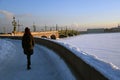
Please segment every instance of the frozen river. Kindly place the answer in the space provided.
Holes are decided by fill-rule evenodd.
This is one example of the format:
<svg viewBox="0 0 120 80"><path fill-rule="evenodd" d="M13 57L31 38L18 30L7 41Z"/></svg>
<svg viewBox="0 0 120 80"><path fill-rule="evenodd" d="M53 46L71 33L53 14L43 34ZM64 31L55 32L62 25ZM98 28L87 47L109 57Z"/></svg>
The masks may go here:
<svg viewBox="0 0 120 80"><path fill-rule="evenodd" d="M111 64L114 64L115 66L120 68L120 33L107 33L105 34L89 34L77 36L64 39L62 39L59 41L65 42L74 46L78 48L82 51L88 54L94 55L95 56L102 60Z"/></svg>

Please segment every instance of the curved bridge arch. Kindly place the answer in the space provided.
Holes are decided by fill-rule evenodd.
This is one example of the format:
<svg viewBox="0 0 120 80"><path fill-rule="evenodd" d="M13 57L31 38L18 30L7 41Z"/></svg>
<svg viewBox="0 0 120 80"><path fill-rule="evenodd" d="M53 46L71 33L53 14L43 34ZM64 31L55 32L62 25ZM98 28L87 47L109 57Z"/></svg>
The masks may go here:
<svg viewBox="0 0 120 80"><path fill-rule="evenodd" d="M47 31L43 32L32 32L32 35L38 37L43 37L44 36L45 38L45 35L47 39L48 38L54 39L59 38L59 34L58 31Z"/></svg>
<svg viewBox="0 0 120 80"><path fill-rule="evenodd" d="M31 32L31 33L34 37L38 37L47 38L55 39L59 38L59 32L57 31L46 31L42 32ZM14 36L23 36L23 32L16 32Z"/></svg>

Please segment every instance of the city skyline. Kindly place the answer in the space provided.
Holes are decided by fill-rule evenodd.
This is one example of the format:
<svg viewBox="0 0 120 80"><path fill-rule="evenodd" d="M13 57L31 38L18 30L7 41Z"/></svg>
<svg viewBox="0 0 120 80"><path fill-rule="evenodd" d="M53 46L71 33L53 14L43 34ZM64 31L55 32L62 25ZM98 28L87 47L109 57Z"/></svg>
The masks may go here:
<svg viewBox="0 0 120 80"><path fill-rule="evenodd" d="M120 13L119 9L120 5L119 6L120 0L33 0L0 0L0 29L2 29L4 27L8 27L13 28L11 23L13 19L13 16L15 16L17 21L18 19L20 23L21 24L25 26L32 26L34 22L37 27L43 26L45 25L50 26L54 26L57 24L60 26L67 26L74 27L77 29L84 30L88 28L109 28L115 26L117 26L120 22ZM12 29L8 30L11 31Z"/></svg>

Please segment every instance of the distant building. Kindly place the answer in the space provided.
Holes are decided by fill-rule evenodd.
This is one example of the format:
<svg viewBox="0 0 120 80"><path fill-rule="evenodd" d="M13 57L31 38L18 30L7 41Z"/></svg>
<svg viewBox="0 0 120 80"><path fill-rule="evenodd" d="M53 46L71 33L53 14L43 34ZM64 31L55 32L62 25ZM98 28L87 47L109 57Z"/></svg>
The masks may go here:
<svg viewBox="0 0 120 80"><path fill-rule="evenodd" d="M120 27L119 23L117 27L115 27L111 28L111 31L114 32L120 32Z"/></svg>
<svg viewBox="0 0 120 80"><path fill-rule="evenodd" d="M120 27L118 26L119 27L111 28L112 33L113 32L120 32Z"/></svg>
<svg viewBox="0 0 120 80"><path fill-rule="evenodd" d="M118 28L120 28L120 25L118 25Z"/></svg>
<svg viewBox="0 0 120 80"><path fill-rule="evenodd" d="M87 33L104 33L104 28L99 28L97 29L87 29Z"/></svg>
<svg viewBox="0 0 120 80"><path fill-rule="evenodd" d="M114 27L109 29L105 29L105 32L120 32L120 25L116 26L118 27Z"/></svg>

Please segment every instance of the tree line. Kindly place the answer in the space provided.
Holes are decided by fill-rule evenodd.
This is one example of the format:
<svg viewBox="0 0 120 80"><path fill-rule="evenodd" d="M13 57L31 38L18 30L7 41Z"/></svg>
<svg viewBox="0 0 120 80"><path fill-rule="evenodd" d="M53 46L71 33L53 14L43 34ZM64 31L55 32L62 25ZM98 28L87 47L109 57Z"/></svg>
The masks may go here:
<svg viewBox="0 0 120 80"><path fill-rule="evenodd" d="M72 36L79 35L81 33L79 31L75 30L60 30L58 31L59 33L59 38L71 37Z"/></svg>

